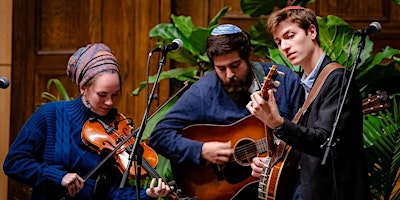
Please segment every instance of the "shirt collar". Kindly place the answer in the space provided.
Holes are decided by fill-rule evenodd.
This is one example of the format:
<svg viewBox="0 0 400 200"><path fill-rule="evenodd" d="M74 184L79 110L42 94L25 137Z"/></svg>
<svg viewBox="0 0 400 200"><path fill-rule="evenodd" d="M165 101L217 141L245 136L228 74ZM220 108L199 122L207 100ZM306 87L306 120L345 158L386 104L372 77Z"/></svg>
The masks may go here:
<svg viewBox="0 0 400 200"><path fill-rule="evenodd" d="M256 82L256 78L253 78L252 84L249 88L249 92L252 93L253 93L260 90L261 89L258 85L257 80Z"/></svg>
<svg viewBox="0 0 400 200"><path fill-rule="evenodd" d="M311 73L306 77L306 76L304 73L301 80L301 83L303 87L304 88L306 93L306 97L307 97L318 75L319 70L321 66L322 62L324 59L326 54L324 52L319 59L315 67Z"/></svg>

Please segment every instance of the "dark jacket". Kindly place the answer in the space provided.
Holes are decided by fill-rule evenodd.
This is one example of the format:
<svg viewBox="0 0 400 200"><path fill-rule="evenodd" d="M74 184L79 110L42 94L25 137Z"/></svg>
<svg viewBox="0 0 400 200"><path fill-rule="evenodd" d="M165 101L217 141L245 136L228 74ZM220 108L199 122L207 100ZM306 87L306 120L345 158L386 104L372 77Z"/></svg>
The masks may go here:
<svg viewBox="0 0 400 200"><path fill-rule="evenodd" d="M363 140L363 128L362 105L361 95L353 80L351 83L342 111L334 133L334 140L335 146L331 148L331 153L325 165L321 165L326 146L321 147L331 135L339 104L343 75L345 71L343 68L335 70L328 76L319 93L308 109L301 117L298 124L293 124L290 120L286 119L281 129L275 131L276 136L284 140L295 149L301 152L299 164L300 166L300 178L303 200L338 199L360 200L369 199L368 183L367 178L367 167L364 155ZM326 56L321 66L320 71L329 63L332 62L330 58ZM346 71L347 77L349 77L350 72ZM336 193L338 198L334 198ZM335 174L335 180L332 178Z"/></svg>

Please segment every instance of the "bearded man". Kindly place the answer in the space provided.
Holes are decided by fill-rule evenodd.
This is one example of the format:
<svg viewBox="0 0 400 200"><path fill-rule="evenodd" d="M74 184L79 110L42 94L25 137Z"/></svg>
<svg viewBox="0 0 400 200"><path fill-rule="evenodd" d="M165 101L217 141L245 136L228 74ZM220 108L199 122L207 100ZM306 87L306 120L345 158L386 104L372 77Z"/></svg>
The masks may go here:
<svg viewBox="0 0 400 200"><path fill-rule="evenodd" d="M249 35L237 26L230 24L224 24L216 27L207 39L206 48L207 55L215 69L203 76L184 93L161 121L157 124L148 141L150 146L157 152L170 160L174 176L185 173L183 166L198 166L198 169L192 168L195 174L201 176L200 179L177 187L185 187L184 193L197 196L206 195L205 199L224 199L216 193L228 194L237 192L238 188L228 189L218 187L225 183L235 185L237 181L228 179L224 166L231 161L235 145L227 132L209 131L201 133L206 139L210 136L221 136L220 139L195 140L182 133L189 126L202 124L224 126L228 125L226 128L250 115L246 107L252 93L261 89L265 77L274 63L258 62L251 62L252 49ZM279 76L275 79L280 82L280 86L276 88L275 96L281 115L289 119L293 118L302 102L303 96L299 75L287 67L276 64L278 71L283 72L285 76ZM201 170L213 164L211 175L204 173ZM207 184L209 178L211 189L199 191L201 187ZM248 170L246 176L251 176L251 166L245 166ZM243 137L249 136L253 133L244 133ZM237 169L232 167L233 172L238 173ZM193 177L184 177L188 180ZM234 196L229 194L226 196Z"/></svg>

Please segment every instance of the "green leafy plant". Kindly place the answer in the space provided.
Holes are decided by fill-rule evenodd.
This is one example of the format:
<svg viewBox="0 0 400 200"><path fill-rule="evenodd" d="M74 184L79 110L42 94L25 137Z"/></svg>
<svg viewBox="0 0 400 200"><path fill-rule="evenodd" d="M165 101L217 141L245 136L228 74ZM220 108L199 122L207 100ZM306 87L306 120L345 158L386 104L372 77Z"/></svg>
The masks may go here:
<svg viewBox="0 0 400 200"><path fill-rule="evenodd" d="M212 66L208 58L205 53L205 45L207 37L209 36L213 28L218 25L218 20L225 15L229 8L224 6L209 23L207 27L195 27L190 16L179 16L171 15L172 23L159 24L150 30L149 37L152 38L156 38L160 39L157 45L168 43L177 38L181 39L184 44L183 48L179 51L174 51L168 52L167 56L177 62L188 65L182 68L177 68L162 72L159 81L166 79L176 79L182 82L187 81L190 83L196 82L199 78L212 69ZM137 96L146 85L146 81L140 83L138 87L132 92L132 95ZM154 83L155 79L155 75L154 76L149 77L149 83Z"/></svg>
<svg viewBox="0 0 400 200"><path fill-rule="evenodd" d="M398 102L399 98L399 94L392 96L393 107L392 109L382 110L376 113L364 115L364 143L368 164L368 170L370 175L371 193L374 199L399 199L400 195L400 190L396 190L396 183L400 181L400 175L398 172L400 165L400 108Z"/></svg>
<svg viewBox="0 0 400 200"><path fill-rule="evenodd" d="M63 99L64 100L72 100L73 98L69 96L65 88L61 82L57 79L49 79L47 83L47 91L41 93L41 97L50 101L58 101ZM57 89L57 94L54 94L50 92L50 89L52 85L56 85L55 86Z"/></svg>

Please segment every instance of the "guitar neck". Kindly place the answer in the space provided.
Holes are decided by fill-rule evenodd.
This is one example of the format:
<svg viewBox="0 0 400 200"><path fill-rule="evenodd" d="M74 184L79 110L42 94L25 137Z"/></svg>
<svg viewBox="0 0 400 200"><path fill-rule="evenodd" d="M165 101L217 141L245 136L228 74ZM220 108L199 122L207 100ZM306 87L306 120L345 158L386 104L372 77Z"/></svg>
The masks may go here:
<svg viewBox="0 0 400 200"><path fill-rule="evenodd" d="M268 90L273 89L275 79L278 74L277 68L276 65L273 65L270 69L270 71L265 79L264 83L260 93L261 97L265 100L268 101L269 97L268 92ZM273 130L266 126L265 125L266 139L266 146L268 150L268 156L272 156L275 151L276 151L276 147L274 137L272 131Z"/></svg>
<svg viewBox="0 0 400 200"><path fill-rule="evenodd" d="M258 155L262 154L266 152L268 153L268 156L272 156L273 152L277 151L276 150L276 146L274 142L274 137L272 131L273 130L266 126L265 127L265 137L258 140L256 140L255 144L257 149L257 153Z"/></svg>
<svg viewBox="0 0 400 200"><path fill-rule="evenodd" d="M257 152L258 154L262 154L268 151L268 147L266 146L268 146L267 141L268 143L267 138L263 138L258 140L257 140L255 144L256 144Z"/></svg>

